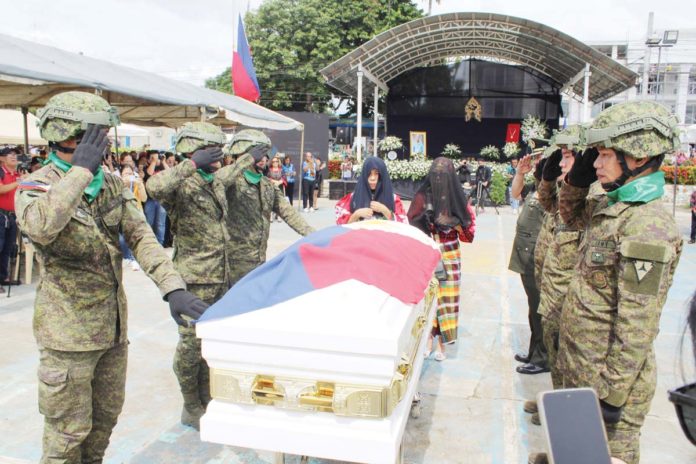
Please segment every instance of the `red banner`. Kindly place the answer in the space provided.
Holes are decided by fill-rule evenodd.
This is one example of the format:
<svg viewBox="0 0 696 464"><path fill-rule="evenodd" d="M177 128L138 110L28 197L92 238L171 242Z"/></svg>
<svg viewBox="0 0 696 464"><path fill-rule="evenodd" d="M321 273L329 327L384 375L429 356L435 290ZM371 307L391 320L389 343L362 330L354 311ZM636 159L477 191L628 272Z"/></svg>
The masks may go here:
<svg viewBox="0 0 696 464"><path fill-rule="evenodd" d="M505 142L508 143L510 142L515 143L519 143L520 137L520 131L521 125L518 123L509 123L507 127L506 137Z"/></svg>

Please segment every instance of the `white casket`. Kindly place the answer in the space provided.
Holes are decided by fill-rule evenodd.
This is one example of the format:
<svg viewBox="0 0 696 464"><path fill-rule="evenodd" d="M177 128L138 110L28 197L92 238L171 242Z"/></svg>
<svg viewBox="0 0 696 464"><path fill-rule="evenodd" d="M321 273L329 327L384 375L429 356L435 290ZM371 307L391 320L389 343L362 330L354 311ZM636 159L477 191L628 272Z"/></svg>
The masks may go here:
<svg viewBox="0 0 696 464"><path fill-rule="evenodd" d="M211 392L213 399L201 421L201 439L205 441L264 450L355 462L392 463L398 460L403 433L422 366L427 335L436 305L437 282L431 277L440 255L437 245L415 227L386 221L366 221L354 225L327 228L303 239L241 280L225 297L208 310L196 327L203 353L211 371Z"/></svg>

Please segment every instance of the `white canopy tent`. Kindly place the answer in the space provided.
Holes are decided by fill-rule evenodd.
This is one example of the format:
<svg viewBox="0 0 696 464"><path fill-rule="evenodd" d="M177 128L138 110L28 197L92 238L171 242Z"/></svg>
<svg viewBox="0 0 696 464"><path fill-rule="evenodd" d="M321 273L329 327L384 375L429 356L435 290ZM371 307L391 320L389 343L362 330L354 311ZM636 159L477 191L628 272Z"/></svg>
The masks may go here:
<svg viewBox="0 0 696 464"><path fill-rule="evenodd" d="M0 34L0 108L21 109L25 112L44 105L51 96L69 90L96 91L119 110L122 122L144 125L177 127L185 122L204 120L222 125L243 125L251 127L278 130L303 130L302 124L290 118L235 96L181 82L143 71L92 58L51 47Z"/></svg>
<svg viewBox="0 0 696 464"><path fill-rule="evenodd" d="M0 110L0 144L10 144L17 145L25 143L24 122L23 114L19 111L11 110ZM28 123L27 127L28 131L28 143L31 145L48 145L47 141L41 138L36 123L37 118L33 114L28 114Z"/></svg>

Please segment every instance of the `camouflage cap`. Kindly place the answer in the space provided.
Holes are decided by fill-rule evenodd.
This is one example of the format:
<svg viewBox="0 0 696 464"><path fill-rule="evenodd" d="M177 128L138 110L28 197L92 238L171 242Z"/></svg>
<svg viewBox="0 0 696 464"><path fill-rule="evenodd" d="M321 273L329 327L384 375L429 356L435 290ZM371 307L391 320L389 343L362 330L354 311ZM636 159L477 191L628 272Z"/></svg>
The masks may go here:
<svg viewBox="0 0 696 464"><path fill-rule="evenodd" d="M175 150L180 153L186 154L191 153L201 148L212 145L221 145L225 143L226 138L220 127L210 123L204 122L186 122L179 130L176 135L175 144Z"/></svg>
<svg viewBox="0 0 696 464"><path fill-rule="evenodd" d="M600 113L586 133L586 141L589 146L600 146L619 150L637 159L653 157L672 152L680 146L677 118L663 106L655 102L649 101L630 101L609 107Z"/></svg>
<svg viewBox="0 0 696 464"><path fill-rule="evenodd" d="M88 124L93 124L105 126L117 126L120 122L117 109L113 107L103 98L94 94L80 91L71 91L58 94L50 98L44 107L38 110L37 114L41 137L50 142L59 142L71 139L86 130Z"/></svg>
<svg viewBox="0 0 696 464"><path fill-rule="evenodd" d="M265 145L270 149L272 145L271 140L261 131L253 129L246 129L235 134L232 140L225 150L228 154L235 156L243 154L252 148L258 145Z"/></svg>

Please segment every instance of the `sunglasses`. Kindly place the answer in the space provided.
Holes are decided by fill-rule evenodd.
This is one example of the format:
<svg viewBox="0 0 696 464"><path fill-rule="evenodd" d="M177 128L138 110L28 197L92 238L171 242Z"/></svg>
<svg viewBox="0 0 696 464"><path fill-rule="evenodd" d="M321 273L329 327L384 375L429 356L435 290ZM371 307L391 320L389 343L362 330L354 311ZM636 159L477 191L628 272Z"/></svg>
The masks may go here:
<svg viewBox="0 0 696 464"><path fill-rule="evenodd" d="M696 382L669 391L669 400L674 404L683 432L692 444L696 445Z"/></svg>

